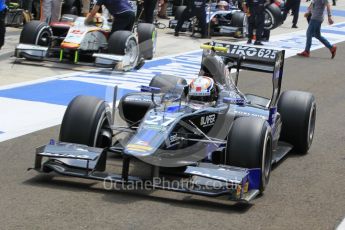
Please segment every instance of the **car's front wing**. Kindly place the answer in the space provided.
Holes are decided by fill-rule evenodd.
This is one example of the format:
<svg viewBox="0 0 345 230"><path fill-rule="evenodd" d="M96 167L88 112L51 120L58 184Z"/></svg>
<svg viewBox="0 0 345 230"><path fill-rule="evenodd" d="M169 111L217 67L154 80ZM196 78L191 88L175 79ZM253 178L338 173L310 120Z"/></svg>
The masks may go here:
<svg viewBox="0 0 345 230"><path fill-rule="evenodd" d="M91 66L107 68L111 68L120 71L128 71L138 67L138 65L141 65L139 57L134 62L129 60L129 55L118 55L98 53L95 53L91 56L95 59L94 63L90 63L86 66ZM26 44L21 44L21 43L16 46L15 51L15 57L20 58L24 58L29 60L44 61L48 61L61 62L63 61L64 49L59 49L58 54L58 58L51 58L50 56L51 51L48 47L36 45ZM74 52L73 64L77 64L86 65L84 62L79 61L79 50L73 50ZM71 61L68 62L71 63Z"/></svg>
<svg viewBox="0 0 345 230"><path fill-rule="evenodd" d="M54 143L37 148L35 158L35 163L34 168L29 168L41 172L49 172L53 171L62 175L83 178L124 185L133 183L151 189L159 189L211 197L224 197L229 200L241 202L249 202L259 194L259 182L261 175L260 169L246 169L222 165L216 165L209 163L199 163L194 166L187 166L183 174L179 176L179 180L175 180L174 183L170 183L159 175L159 168L152 165L152 176L148 179L129 175L129 169L131 157L123 155L122 160L122 173L117 174L105 172L107 155L108 149L93 148L83 145L79 145L67 143Z"/></svg>

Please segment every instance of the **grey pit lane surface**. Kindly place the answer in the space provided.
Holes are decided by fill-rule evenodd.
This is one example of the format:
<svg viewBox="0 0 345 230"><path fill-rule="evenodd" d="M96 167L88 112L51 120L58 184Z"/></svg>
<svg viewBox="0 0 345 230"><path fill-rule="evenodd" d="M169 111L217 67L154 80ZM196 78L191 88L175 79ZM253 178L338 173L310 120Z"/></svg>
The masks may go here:
<svg viewBox="0 0 345 230"><path fill-rule="evenodd" d="M171 229L333 229L340 223L345 214L344 190L345 186L345 140L344 127L345 101L343 68L345 57L345 42L338 46L338 53L335 59L331 60L327 48L312 52L312 58L307 59L296 57L289 58L285 63L285 71L283 81L283 90L290 89L310 91L315 95L317 102L317 120L315 138L311 149L307 155L290 154L284 161L273 169L269 185L263 196L254 200L252 205L242 205L200 197L163 191L147 192L106 191L101 183L79 179L56 176L39 175L34 171L26 172L27 168L33 166L35 147L47 143L51 137L58 139L58 126L37 132L8 141L0 143L0 187L0 229ZM239 79L246 89L254 85L259 92L271 91L271 85L263 82L257 74L242 72Z"/></svg>

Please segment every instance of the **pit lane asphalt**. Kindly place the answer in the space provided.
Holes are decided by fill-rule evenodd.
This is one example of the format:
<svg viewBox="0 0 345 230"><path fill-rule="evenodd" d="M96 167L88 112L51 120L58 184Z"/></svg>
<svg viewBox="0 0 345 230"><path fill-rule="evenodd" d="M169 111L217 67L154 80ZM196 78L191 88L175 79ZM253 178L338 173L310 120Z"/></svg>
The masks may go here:
<svg viewBox="0 0 345 230"><path fill-rule="evenodd" d="M0 143L0 229L172 229L334 229L345 216L344 190L345 186L345 132L344 107L345 95L344 91L345 79L343 72L345 42L338 46L338 53L335 59L331 60L327 48L312 52L312 59L293 57L286 60L283 83L283 90L294 89L313 92L317 101L317 118L315 138L311 149L307 155L291 154L272 170L269 186L263 196L254 200L252 205L242 205L200 197L163 191L147 192L119 191L106 191L101 183L79 179L58 176L40 175L32 171L27 173L26 169L33 166L35 147L47 143L50 138L58 138L58 126ZM250 73L243 72L240 76L240 84L245 88L255 87L257 92L270 92L271 85ZM50 74L50 69L43 74Z"/></svg>

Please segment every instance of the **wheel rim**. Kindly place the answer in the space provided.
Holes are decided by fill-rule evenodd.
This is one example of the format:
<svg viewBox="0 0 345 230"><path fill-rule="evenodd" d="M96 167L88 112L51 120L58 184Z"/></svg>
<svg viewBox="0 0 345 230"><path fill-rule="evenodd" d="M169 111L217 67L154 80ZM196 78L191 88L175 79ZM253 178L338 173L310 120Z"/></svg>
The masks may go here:
<svg viewBox="0 0 345 230"><path fill-rule="evenodd" d="M109 143L107 142L105 142L105 140L101 134L104 132L102 131L109 131L109 126L106 114L105 115L105 111L101 114L102 119L100 119L95 132L97 134L94 136L93 145L95 147L102 147L104 148L109 146L105 146ZM111 133L110 134L111 136Z"/></svg>
<svg viewBox="0 0 345 230"><path fill-rule="evenodd" d="M271 144L271 139L268 133L268 131L266 131L264 142L264 144L262 154L263 159L262 160L262 184L264 188L266 184L267 184L271 169L271 148L269 147Z"/></svg>
<svg viewBox="0 0 345 230"><path fill-rule="evenodd" d="M126 48L126 52L125 52L129 59L129 63L132 65L136 63L139 55L139 51L137 43L135 39L131 38L128 42Z"/></svg>
<svg viewBox="0 0 345 230"><path fill-rule="evenodd" d="M315 127L316 115L316 105L317 104L313 103L311 109L309 117L308 128L308 149L311 145L313 140Z"/></svg>
<svg viewBox="0 0 345 230"><path fill-rule="evenodd" d="M264 25L265 29L272 29L273 27L273 16L270 11L265 11L265 20Z"/></svg>
<svg viewBox="0 0 345 230"><path fill-rule="evenodd" d="M152 35L153 49L153 53L154 55L156 51L157 37L157 32L155 31L153 31Z"/></svg>
<svg viewBox="0 0 345 230"><path fill-rule="evenodd" d="M243 27L242 36L245 38L247 36L248 30L248 21L247 16L244 16L243 23Z"/></svg>
<svg viewBox="0 0 345 230"><path fill-rule="evenodd" d="M42 46L49 46L49 40L51 36L51 32L46 28L43 28L39 34L39 35L36 40L36 44Z"/></svg>

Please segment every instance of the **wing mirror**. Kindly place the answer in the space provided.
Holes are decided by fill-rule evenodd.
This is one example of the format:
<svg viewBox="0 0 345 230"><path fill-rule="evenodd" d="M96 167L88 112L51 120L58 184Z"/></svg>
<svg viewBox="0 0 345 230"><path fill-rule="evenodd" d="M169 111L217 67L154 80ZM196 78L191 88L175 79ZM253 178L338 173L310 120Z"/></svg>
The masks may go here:
<svg viewBox="0 0 345 230"><path fill-rule="evenodd" d="M224 97L223 100L224 103L229 104L244 105L245 103L245 99L241 98L234 98L228 97Z"/></svg>
<svg viewBox="0 0 345 230"><path fill-rule="evenodd" d="M141 92L150 92L154 94L156 93L160 93L161 91L162 90L158 87L156 87L146 86L143 85L141 86L140 87Z"/></svg>

